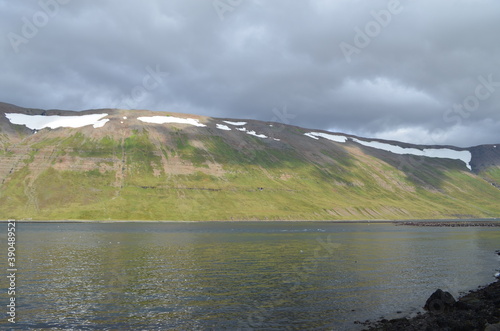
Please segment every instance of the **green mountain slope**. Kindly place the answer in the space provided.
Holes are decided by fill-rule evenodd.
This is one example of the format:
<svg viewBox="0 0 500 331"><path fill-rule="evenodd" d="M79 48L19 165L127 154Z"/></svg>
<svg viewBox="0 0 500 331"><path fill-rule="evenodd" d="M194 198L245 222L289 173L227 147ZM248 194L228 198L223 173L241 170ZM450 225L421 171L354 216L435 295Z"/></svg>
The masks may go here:
<svg viewBox="0 0 500 331"><path fill-rule="evenodd" d="M472 150L473 173L460 160L399 155L363 145L350 139L342 143L321 138L316 140L304 135L311 130L274 123L246 121L244 132L220 119L160 112L117 110L96 110L76 114L107 113L109 121L102 127L41 129L37 133L23 125L12 124L4 114L76 115L71 112L30 110L0 103L0 218L29 218L43 220L77 219L96 220L289 220L332 220L500 217L500 157L495 146L483 146L480 152ZM160 124L146 123L136 119L141 116L169 116L198 119L205 127L176 123Z"/></svg>

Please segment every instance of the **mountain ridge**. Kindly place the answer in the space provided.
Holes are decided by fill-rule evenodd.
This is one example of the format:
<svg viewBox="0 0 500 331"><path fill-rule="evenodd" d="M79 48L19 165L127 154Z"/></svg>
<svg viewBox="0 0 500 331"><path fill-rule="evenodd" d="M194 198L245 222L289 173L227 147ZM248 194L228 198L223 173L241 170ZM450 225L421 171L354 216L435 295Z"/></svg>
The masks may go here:
<svg viewBox="0 0 500 331"><path fill-rule="evenodd" d="M498 217L500 210L496 203L500 197L500 153L495 144L474 146L468 148L434 145L419 145L304 128L273 122L211 117L169 112L154 112L145 110L101 109L78 111L33 109L0 103L0 207L0 218L77 219L211 220L216 219L363 219L481 217ZM107 114L92 125L77 127L57 127L53 119L64 120L68 126L81 121L85 115ZM49 124L56 128L40 128ZM138 204L135 211L130 204ZM221 203L232 206L226 209ZM169 206L157 206L163 202Z"/></svg>
<svg viewBox="0 0 500 331"><path fill-rule="evenodd" d="M476 147L500 145L500 143L495 143L475 145L467 147L461 147L453 145L441 144L419 144L388 139L376 138L372 138L339 132L330 131L322 129L312 129L290 124L284 124L280 122L240 118L224 118L212 117L187 113L181 113L166 111L153 111L145 109L134 109L130 110L111 108L100 108L74 111L76 110L51 109L31 108L25 108L11 104L0 102L0 113L17 112L32 115L42 115L46 116L84 114L96 114L105 112L126 111L145 112L160 115L168 114L174 116L178 116L209 119L224 121L249 122L257 122L265 124L271 124L284 125L310 131L315 131L327 133L343 135L349 137L372 141L376 141L395 144L407 148L417 147L430 148L450 148L458 150L469 150Z"/></svg>

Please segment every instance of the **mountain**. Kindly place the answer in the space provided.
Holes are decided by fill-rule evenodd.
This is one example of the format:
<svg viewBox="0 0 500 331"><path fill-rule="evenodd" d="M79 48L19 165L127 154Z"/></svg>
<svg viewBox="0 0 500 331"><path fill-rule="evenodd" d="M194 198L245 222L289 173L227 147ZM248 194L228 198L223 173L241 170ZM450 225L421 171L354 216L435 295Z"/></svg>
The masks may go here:
<svg viewBox="0 0 500 331"><path fill-rule="evenodd" d="M94 220L289 220L421 219L426 218L495 218L500 216L500 144L461 148L450 146L423 146L302 128L278 123L220 118L141 110L103 109L77 112L70 111L31 109L0 103L0 219L15 218L29 218L43 220L79 219Z"/></svg>

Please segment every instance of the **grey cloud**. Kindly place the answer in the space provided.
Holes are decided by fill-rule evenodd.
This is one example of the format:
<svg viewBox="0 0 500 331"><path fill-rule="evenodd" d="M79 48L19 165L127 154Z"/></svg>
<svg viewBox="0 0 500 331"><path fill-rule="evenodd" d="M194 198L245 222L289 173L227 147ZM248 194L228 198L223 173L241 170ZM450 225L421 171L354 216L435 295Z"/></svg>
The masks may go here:
<svg viewBox="0 0 500 331"><path fill-rule="evenodd" d="M40 0L46 4L58 4L58 9L27 43L20 44L16 54L9 39L10 31L22 36L23 17L29 20L43 8L36 2L16 2L0 0L0 30L4 35L0 42L0 100L28 107L71 109L103 108L123 104L136 108L194 113L211 116L271 120L277 118L272 110L285 108L295 116L289 124L391 139L397 137L405 141L430 143L438 138L441 144L470 145L500 142L500 113L497 108L500 100L500 47L495 33L500 30L500 3L493 0L473 1L440 1L380 0L363 2L314 0L300 1L219 0L231 6L221 19L211 1L184 0L135 2L111 0L90 2L53 0ZM374 13L383 13L396 3L401 9L379 32L347 62L339 45L344 42L355 46L356 28L363 30L375 22ZM147 90L134 100L129 99L144 82L148 67L167 72L158 86ZM483 93L477 105L470 103L467 109L454 106L474 101L481 77L489 77L494 81L488 97Z"/></svg>

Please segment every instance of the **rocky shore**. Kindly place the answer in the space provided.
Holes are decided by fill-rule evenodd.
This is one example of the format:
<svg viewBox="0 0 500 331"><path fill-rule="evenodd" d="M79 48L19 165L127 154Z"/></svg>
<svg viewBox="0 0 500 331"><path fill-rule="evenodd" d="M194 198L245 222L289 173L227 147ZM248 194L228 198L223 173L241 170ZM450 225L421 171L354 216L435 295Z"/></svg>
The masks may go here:
<svg viewBox="0 0 500 331"><path fill-rule="evenodd" d="M401 222L396 222L395 225L409 226L432 227L500 227L500 221L403 221Z"/></svg>
<svg viewBox="0 0 500 331"><path fill-rule="evenodd" d="M391 331L401 330L416 331L431 331L435 330L466 331L471 330L500 331L500 274L497 273L497 281L477 290L472 291L457 300L449 293L438 290L429 298L425 304L424 309L427 311L412 318L402 318L390 320L382 320L375 323L371 322L361 323L368 327L364 330L374 331L376 330ZM500 251L495 252L500 256Z"/></svg>

